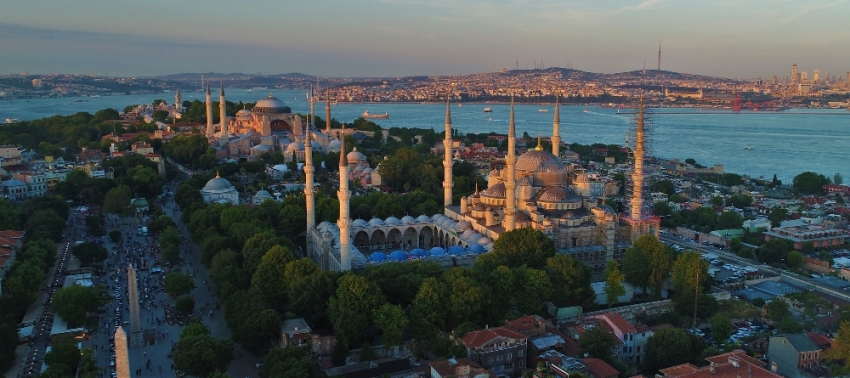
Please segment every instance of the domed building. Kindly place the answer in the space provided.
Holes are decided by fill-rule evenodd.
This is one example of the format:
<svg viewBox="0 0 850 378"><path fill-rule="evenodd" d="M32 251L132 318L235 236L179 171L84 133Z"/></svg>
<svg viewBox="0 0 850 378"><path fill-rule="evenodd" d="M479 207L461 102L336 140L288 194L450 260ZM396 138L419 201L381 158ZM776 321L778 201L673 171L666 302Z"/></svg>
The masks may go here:
<svg viewBox="0 0 850 378"><path fill-rule="evenodd" d="M217 171L216 177L208 181L204 187L200 191L205 203L209 204L214 203L225 203L238 204L239 202L238 193L232 184L228 180L221 178Z"/></svg>

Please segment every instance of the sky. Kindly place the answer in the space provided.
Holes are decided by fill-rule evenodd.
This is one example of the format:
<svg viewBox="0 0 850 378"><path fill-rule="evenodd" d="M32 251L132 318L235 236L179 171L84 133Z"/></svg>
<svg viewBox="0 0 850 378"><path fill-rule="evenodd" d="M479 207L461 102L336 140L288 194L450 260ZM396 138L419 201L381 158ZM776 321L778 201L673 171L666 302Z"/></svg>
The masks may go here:
<svg viewBox="0 0 850 378"><path fill-rule="evenodd" d="M814 69L843 77L850 67L850 0L490 0L248 0L240 2L215 0L30 0L26 1L0 0L0 75L26 71L32 74L73 73L120 76L146 76L190 72L234 72L272 74L293 72L332 77L370 76L447 75L487 72L509 67L532 68L538 64L609 73L656 67L659 41L662 47L662 70L738 78L786 78L794 62L811 77Z"/></svg>

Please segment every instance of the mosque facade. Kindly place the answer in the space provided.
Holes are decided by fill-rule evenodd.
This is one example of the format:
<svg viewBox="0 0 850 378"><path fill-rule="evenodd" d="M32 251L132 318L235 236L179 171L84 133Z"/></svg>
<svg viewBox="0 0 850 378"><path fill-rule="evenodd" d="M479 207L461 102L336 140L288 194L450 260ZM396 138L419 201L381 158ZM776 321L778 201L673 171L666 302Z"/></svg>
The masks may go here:
<svg viewBox="0 0 850 378"><path fill-rule="evenodd" d="M601 279L607 260L622 260L626 249L636 237L629 222L622 221L613 209L603 204L604 188L591 186L583 169L573 170L558 157L559 143L553 143L553 152L544 151L540 145L516 157L516 137L513 105L509 122L508 152L504 169L491 171L487 177L488 187L460 199L459 207L452 204L452 168L451 113L447 103L445 142L444 213L430 216L361 220L348 220L348 182L352 177L349 172L349 161L360 161L357 151L340 156L340 218L336 225L324 221L315 227L315 214L308 210L308 254L324 270L347 270L384 262L423 259L435 260L446 266L471 265L480 254L492 251L493 242L504 232L529 227L543 232L554 240L559 253L567 254L585 263L590 268L595 280ZM559 108L556 104L552 141L559 141Z"/></svg>

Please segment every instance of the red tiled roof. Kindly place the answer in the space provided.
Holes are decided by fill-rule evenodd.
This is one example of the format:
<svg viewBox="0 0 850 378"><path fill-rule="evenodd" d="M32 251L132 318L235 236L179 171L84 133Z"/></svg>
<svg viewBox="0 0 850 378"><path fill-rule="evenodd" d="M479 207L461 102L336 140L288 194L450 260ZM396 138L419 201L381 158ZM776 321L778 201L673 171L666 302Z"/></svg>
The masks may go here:
<svg viewBox="0 0 850 378"><path fill-rule="evenodd" d="M616 328L621 332L625 334L632 334L636 333L636 329L622 317L622 315L616 312L612 312L601 315L603 318L607 319L612 326Z"/></svg>
<svg viewBox="0 0 850 378"><path fill-rule="evenodd" d="M827 337L821 334L813 333L807 333L807 335L816 345L822 349L830 348L834 342Z"/></svg>
<svg viewBox="0 0 850 378"><path fill-rule="evenodd" d="M508 322L507 326L521 333L525 331L545 330L545 320L539 316L533 315L528 315Z"/></svg>
<svg viewBox="0 0 850 378"><path fill-rule="evenodd" d="M711 364L697 369L692 369L693 365L687 364L680 365L660 370L664 374L665 378L736 378L740 377L763 378L779 378L782 377L763 368L763 362L754 358L747 356L742 350L736 350L731 352L707 358ZM735 358L738 362L736 367L729 358Z"/></svg>
<svg viewBox="0 0 850 378"><path fill-rule="evenodd" d="M619 377L619 371L600 359L594 358L581 358L580 360L588 369L592 375L598 378Z"/></svg>
<svg viewBox="0 0 850 378"><path fill-rule="evenodd" d="M698 370L698 367L690 363L686 363L674 366L658 370L665 376L680 376L686 374L692 373Z"/></svg>
<svg viewBox="0 0 850 378"><path fill-rule="evenodd" d="M479 364L466 358L456 358L456 364L452 364L447 360L435 361L428 364L439 374L443 377L454 376L457 372L458 367L468 366L473 368L469 370L482 369Z"/></svg>
<svg viewBox="0 0 850 378"><path fill-rule="evenodd" d="M24 231L10 230L0 230L0 237L4 238L17 239L18 239L23 237L25 233Z"/></svg>
<svg viewBox="0 0 850 378"><path fill-rule="evenodd" d="M497 337L502 337L520 340L528 338L524 335L503 327L497 327L489 329L475 331L467 333L462 339L464 345L469 348L474 348L483 345Z"/></svg>

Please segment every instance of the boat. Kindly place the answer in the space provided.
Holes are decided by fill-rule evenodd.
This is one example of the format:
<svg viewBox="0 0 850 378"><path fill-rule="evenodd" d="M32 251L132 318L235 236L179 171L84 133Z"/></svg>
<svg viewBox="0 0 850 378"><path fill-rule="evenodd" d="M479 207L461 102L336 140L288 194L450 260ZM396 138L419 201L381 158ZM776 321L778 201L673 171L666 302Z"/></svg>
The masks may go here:
<svg viewBox="0 0 850 378"><path fill-rule="evenodd" d="M84 102L84 100L76 99L78 100L74 100L73 102Z"/></svg>
<svg viewBox="0 0 850 378"><path fill-rule="evenodd" d="M542 108L538 110L538 112L545 113L549 111L550 110Z"/></svg>
<svg viewBox="0 0 850 378"><path fill-rule="evenodd" d="M751 150L754 149L750 146L747 146L743 149L747 150Z"/></svg>
<svg viewBox="0 0 850 378"><path fill-rule="evenodd" d="M246 93L252 93L253 91L253 89L249 89L251 88L247 89Z"/></svg>
<svg viewBox="0 0 850 378"><path fill-rule="evenodd" d="M102 96L95 94L89 96L92 98L99 98Z"/></svg>
<svg viewBox="0 0 850 378"><path fill-rule="evenodd" d="M483 111L486 113L488 113L492 112L492 109L489 107L485 107Z"/></svg>
<svg viewBox="0 0 850 378"><path fill-rule="evenodd" d="M380 114L370 114L368 110L367 110L362 113L362 118L369 119L369 118L376 119L385 119L389 118L389 114L388 113Z"/></svg>
<svg viewBox="0 0 850 378"><path fill-rule="evenodd" d="M5 121L6 124L10 124L20 122L20 120L16 118L6 118Z"/></svg>
<svg viewBox="0 0 850 378"><path fill-rule="evenodd" d="M585 113L588 113L588 110L587 109L583 109L584 114Z"/></svg>
<svg viewBox="0 0 850 378"><path fill-rule="evenodd" d="M462 107L464 105L462 103L458 103L458 107Z"/></svg>
<svg viewBox="0 0 850 378"><path fill-rule="evenodd" d="M492 117L489 117L485 120L489 121L492 121Z"/></svg>

